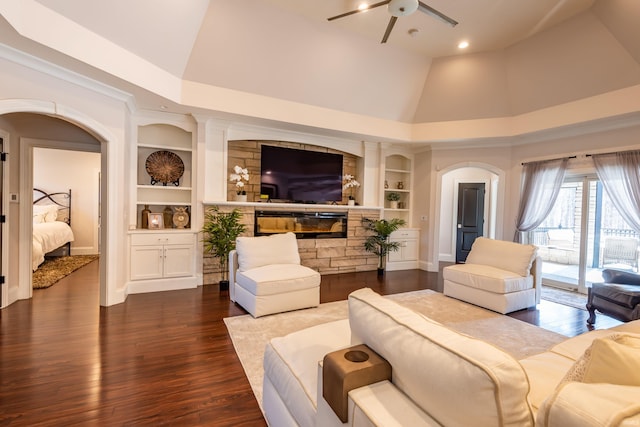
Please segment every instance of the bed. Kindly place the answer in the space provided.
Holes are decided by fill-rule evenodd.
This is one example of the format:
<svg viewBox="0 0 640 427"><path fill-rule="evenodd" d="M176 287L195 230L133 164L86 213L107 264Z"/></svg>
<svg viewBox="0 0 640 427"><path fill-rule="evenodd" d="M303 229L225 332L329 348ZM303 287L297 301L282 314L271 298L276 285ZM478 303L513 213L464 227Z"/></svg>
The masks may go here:
<svg viewBox="0 0 640 427"><path fill-rule="evenodd" d="M32 266L33 271L37 270L38 266L44 262L46 256L61 256L70 255L70 245L74 238L71 228L71 191L50 193L34 187L33 192L33 243Z"/></svg>

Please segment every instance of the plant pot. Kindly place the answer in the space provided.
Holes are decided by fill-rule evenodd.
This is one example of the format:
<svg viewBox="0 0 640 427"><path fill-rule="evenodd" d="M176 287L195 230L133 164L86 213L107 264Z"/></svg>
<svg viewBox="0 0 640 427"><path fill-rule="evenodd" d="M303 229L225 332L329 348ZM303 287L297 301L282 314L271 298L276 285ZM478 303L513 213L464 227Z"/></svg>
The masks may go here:
<svg viewBox="0 0 640 427"><path fill-rule="evenodd" d="M398 209L398 201L390 201L390 208L393 209Z"/></svg>
<svg viewBox="0 0 640 427"><path fill-rule="evenodd" d="M355 200L353 199L349 199L348 201L348 205L350 206L354 206L355 204Z"/></svg>
<svg viewBox="0 0 640 427"><path fill-rule="evenodd" d="M247 200L247 195L245 194L236 194L236 196L235 200L239 202L246 202Z"/></svg>
<svg viewBox="0 0 640 427"><path fill-rule="evenodd" d="M219 290L222 291L228 291L229 289L229 281L227 280L221 280L219 283Z"/></svg>
<svg viewBox="0 0 640 427"><path fill-rule="evenodd" d="M379 276L383 276L384 274L385 269L383 268L378 268L377 271L377 275Z"/></svg>

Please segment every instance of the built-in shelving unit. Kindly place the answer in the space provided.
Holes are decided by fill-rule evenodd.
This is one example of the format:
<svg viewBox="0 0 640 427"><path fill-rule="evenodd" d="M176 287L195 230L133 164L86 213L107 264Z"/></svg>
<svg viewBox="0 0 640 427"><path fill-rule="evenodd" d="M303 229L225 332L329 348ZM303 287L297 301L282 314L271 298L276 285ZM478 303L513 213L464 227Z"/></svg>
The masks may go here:
<svg viewBox="0 0 640 427"><path fill-rule="evenodd" d="M146 205L152 213L163 213L168 206L173 211L178 207L186 207L190 213L193 200L192 184L193 180L193 138L192 133L174 125L157 123L137 126L138 139L137 148L136 205L136 229L142 229L142 212ZM174 183L158 183L152 184L152 179L146 169L147 158L153 153L160 151L167 151L178 156L184 165L184 172L175 185ZM163 229L174 229L174 224L165 220Z"/></svg>
<svg viewBox="0 0 640 427"><path fill-rule="evenodd" d="M131 131L136 142L131 148L131 165L132 203L129 224L129 274L128 293L152 292L196 287L200 283L196 274L197 248L197 231L190 227L192 223L197 223L193 216L200 215L192 209L195 203L195 124L189 116L168 115L152 112L147 115L141 115ZM143 217L149 218L146 209L158 216L158 227L143 227ZM147 158L158 151L156 162L149 162L157 183L147 170ZM163 182L168 176L161 176L163 172L176 176L176 181ZM177 208L185 208L188 219L176 214Z"/></svg>
<svg viewBox="0 0 640 427"><path fill-rule="evenodd" d="M399 218L404 219L410 226L411 220L412 187L413 181L412 177L413 167L413 160L409 155L397 154L390 154L385 157L383 193L382 197L384 204L384 218L388 219L393 218ZM399 197L397 205L392 204L388 199L391 193L396 193Z"/></svg>

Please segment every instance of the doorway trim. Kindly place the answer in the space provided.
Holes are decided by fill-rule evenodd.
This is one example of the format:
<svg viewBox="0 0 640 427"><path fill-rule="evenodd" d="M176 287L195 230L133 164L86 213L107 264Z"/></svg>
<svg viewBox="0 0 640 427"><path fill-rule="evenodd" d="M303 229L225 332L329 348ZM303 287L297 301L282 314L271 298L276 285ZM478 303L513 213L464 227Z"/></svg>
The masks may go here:
<svg viewBox="0 0 640 427"><path fill-rule="evenodd" d="M494 174L498 176L495 194L490 195L488 210L495 212L495 218L489 219L496 224L503 224L504 210L504 202L506 190L506 172L503 170L493 165L480 162L460 162L437 170L435 184L435 205L433 213L434 217L434 224L431 243L432 248L431 257L429 261L430 266L429 271L438 271L440 259L440 245L439 245L442 227L441 222L441 214L442 196L444 191L443 187L443 176L448 173L463 168L474 168L483 170ZM495 239L501 239L503 234L503 228L495 227ZM450 189L457 192L457 189ZM455 186L457 186L456 180Z"/></svg>
<svg viewBox="0 0 640 427"><path fill-rule="evenodd" d="M114 163L108 161L109 151L113 149L117 139L107 127L89 116L70 107L55 102L32 99L6 99L0 101L0 116L11 113L27 113L42 114L60 119L68 122L83 129L95 137L100 143L102 180L101 181L101 192L103 196L103 202L100 209L100 215L102 219L100 237L102 242L100 266L100 306L107 306L117 302L115 285L110 283L107 274L112 260L108 252L117 246L111 242L109 234L109 211L115 204L111 199L109 192L110 183L115 189L115 183L108 182L117 174L110 173L108 167ZM24 225L26 208L23 201L20 208L20 237L18 255L19 259L18 268L19 285L8 283L7 292L13 291L13 295L9 295L8 305L12 303L17 299L30 298L32 290L27 289L29 295L24 297L24 284L25 280L30 283L25 277L31 277L30 253L31 249L31 236L27 235L25 240L26 229L31 227ZM20 160L20 183L21 193L26 175L31 175L28 181L32 183L32 172L31 167L25 164L25 159ZM11 254L6 254L8 259Z"/></svg>
<svg viewBox="0 0 640 427"><path fill-rule="evenodd" d="M20 140L20 201L21 199L20 208L19 246L20 260L25 260L30 270L32 263L31 237L33 233L33 224L27 219L31 217L33 206L33 166L34 148L44 148L74 151L100 153L100 146L86 143L82 143L21 137ZM18 293L19 299L27 299L32 297L33 293L33 274L28 274L31 270L24 272L27 276L23 276L23 261L20 264L20 277L28 277L28 280L20 280Z"/></svg>

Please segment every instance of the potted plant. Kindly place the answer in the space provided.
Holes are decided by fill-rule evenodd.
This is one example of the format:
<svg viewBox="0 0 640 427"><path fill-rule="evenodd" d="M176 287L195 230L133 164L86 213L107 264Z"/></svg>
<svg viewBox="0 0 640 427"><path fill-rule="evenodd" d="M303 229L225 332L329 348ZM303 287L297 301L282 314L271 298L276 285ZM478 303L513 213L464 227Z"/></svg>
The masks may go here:
<svg viewBox="0 0 640 427"><path fill-rule="evenodd" d="M393 209L397 209L398 207L398 202L400 199L400 194L397 192L389 192L386 197L387 199L390 203L390 208Z"/></svg>
<svg viewBox="0 0 640 427"><path fill-rule="evenodd" d="M245 187L245 182L249 182L249 174L247 168L243 168L238 165L234 166L234 173L230 174L230 181L235 182L236 190L236 201L247 201L247 193Z"/></svg>
<svg viewBox="0 0 640 427"><path fill-rule="evenodd" d="M237 208L230 212L221 212L218 206L214 206L205 213L205 220L201 231L203 234L204 250L218 259L222 278L219 283L221 291L229 289L228 272L228 266L229 254L231 250L235 249L235 244L236 238L246 230L246 226L240 222L241 217L241 213Z"/></svg>
<svg viewBox="0 0 640 427"><path fill-rule="evenodd" d="M344 175L343 191L349 191L348 200L348 205L355 205L355 199L353 195L353 191L360 186L360 183L356 180L354 176L349 174Z"/></svg>
<svg viewBox="0 0 640 427"><path fill-rule="evenodd" d="M364 243L365 250L369 252L373 253L379 257L378 272L379 276L384 274L385 264L387 254L392 251L397 251L399 248L399 242L390 242L389 239L390 234L406 224L405 220L398 218L394 218L390 220L383 219L373 220L364 217L362 221L367 230L374 234L368 236Z"/></svg>

